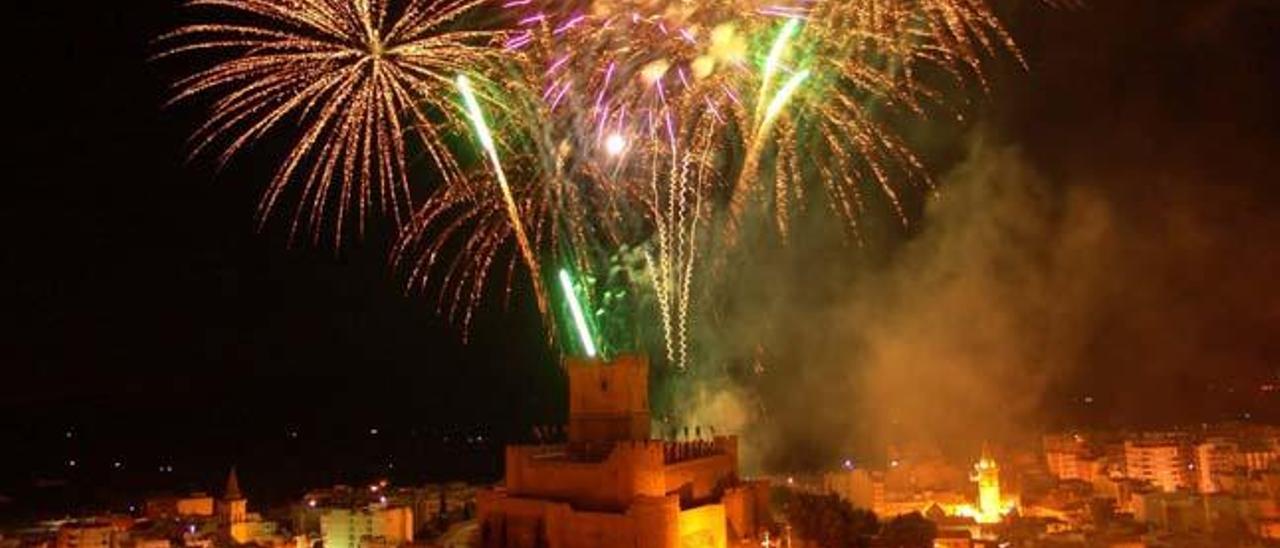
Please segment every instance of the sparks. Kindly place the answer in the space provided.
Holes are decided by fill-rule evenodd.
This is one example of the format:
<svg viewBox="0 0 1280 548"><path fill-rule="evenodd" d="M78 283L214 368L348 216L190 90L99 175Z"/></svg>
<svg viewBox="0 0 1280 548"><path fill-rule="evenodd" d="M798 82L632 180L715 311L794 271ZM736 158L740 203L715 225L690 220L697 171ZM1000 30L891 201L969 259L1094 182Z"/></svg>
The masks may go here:
<svg viewBox="0 0 1280 548"><path fill-rule="evenodd" d="M446 30L449 24L481 2L474 0L448 3L410 2L391 10L388 0L187 0L185 6L204 15L217 14L219 19L194 23L160 37L161 59L200 54L220 58L215 64L178 81L172 102L209 101L211 115L192 135L192 156L219 147L221 164L268 135L287 134L292 141L262 199L258 215L264 220L290 188L300 186L293 230L298 231L307 208L312 239L319 239L322 227L331 226L340 237L353 213L361 230L369 208L379 208L402 226L413 208L407 164L411 140L422 146L446 183L461 179L461 170L445 145L444 134L431 113L449 111L448 74L464 66L483 65L494 51L485 44L492 33ZM336 205L336 217L331 224L324 222Z"/></svg>
<svg viewBox="0 0 1280 548"><path fill-rule="evenodd" d="M545 296L542 287L538 262L523 225L517 205L508 182L490 129L485 119L484 114L474 93L469 76L462 74L457 77L456 85L463 98L467 114L474 130L488 156L494 171L506 205L507 215L515 234L520 251L529 270L539 304L539 308L545 313L546 309Z"/></svg>

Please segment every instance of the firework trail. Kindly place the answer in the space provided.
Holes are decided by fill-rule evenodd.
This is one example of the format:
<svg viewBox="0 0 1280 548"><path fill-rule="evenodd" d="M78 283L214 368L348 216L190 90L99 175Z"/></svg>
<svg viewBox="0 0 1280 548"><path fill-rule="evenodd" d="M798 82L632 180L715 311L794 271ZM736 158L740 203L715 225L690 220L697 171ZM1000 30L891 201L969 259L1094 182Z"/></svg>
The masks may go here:
<svg viewBox="0 0 1280 548"><path fill-rule="evenodd" d="M373 201L400 226L413 210L408 173L409 137L414 136L438 168L447 185L456 181L462 172L445 145L440 123L459 125L453 105L452 81L454 74L480 66L493 55L490 32L447 32L446 25L479 4L480 0L410 0L391 7L388 0L188 0L185 6L212 22L195 22L159 38L164 58L185 55L219 59L211 66L177 82L174 103L203 97L211 103L210 115L192 136L193 156L209 148L222 148L218 159L223 163L250 144L276 131L298 129L261 202L259 216L265 219L289 185L302 184L300 201L292 223L295 234L307 208L312 239L318 239L334 200L337 210L331 226L339 237L354 206L360 229Z"/></svg>
<svg viewBox="0 0 1280 548"><path fill-rule="evenodd" d="M486 103L483 119L488 122L480 134L481 151L490 158L490 169L469 172L460 184L440 186L420 204L411 222L407 224L392 254L394 266L408 271L408 291L437 288L442 313L468 327L492 277L497 274L509 298L519 262L532 272L542 272L541 263L551 261L579 272L590 272L590 265L579 260L585 257L563 257L562 249L611 249L620 243L609 220L620 216L618 205L621 194L614 188L568 184L564 178L564 164L574 156L558 143L544 137L538 96L521 76L527 72L521 69L504 77L492 78L474 94ZM540 300L547 297L541 278L533 281ZM460 110L472 110L463 103Z"/></svg>
<svg viewBox="0 0 1280 548"><path fill-rule="evenodd" d="M596 358L597 350L587 323L585 313L577 295L577 291L572 279L567 270L561 269L558 274L561 287L570 308L571 314L583 348L589 358Z"/></svg>
<svg viewBox="0 0 1280 548"><path fill-rule="evenodd" d="M535 294L541 312L545 315L548 311L545 292L542 287L539 262L531 245L499 156L496 144L468 77L460 74L455 82L464 101L467 114L490 161L502 194L503 202L521 254L530 272Z"/></svg>

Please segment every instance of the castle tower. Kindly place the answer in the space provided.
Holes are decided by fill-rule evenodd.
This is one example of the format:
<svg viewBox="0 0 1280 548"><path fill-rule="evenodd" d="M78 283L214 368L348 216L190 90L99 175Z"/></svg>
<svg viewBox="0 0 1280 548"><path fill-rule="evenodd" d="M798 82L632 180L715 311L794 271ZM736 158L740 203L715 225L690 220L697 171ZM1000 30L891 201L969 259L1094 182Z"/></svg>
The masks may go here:
<svg viewBox="0 0 1280 548"><path fill-rule="evenodd" d="M576 443L634 441L644 441L650 438L650 414L648 400L648 362L645 356L627 355L609 361L573 358L566 358L565 364L569 379L569 442Z"/></svg>
<svg viewBox="0 0 1280 548"><path fill-rule="evenodd" d="M685 546L720 548L753 540L767 514L768 483L743 481L737 471L737 438L730 436L673 441L651 440L648 392L648 362L645 356L624 355L608 359L565 358L564 366L568 379L569 414L567 443L543 443L507 446L504 483L476 495L480 545L489 548L526 548L531 546L666 548Z"/></svg>
<svg viewBox="0 0 1280 548"><path fill-rule="evenodd" d="M995 460L991 457L989 449L984 442L980 460L975 464L972 479L978 483L978 521L985 523L995 523L1000 521L1003 508L999 480L999 468Z"/></svg>

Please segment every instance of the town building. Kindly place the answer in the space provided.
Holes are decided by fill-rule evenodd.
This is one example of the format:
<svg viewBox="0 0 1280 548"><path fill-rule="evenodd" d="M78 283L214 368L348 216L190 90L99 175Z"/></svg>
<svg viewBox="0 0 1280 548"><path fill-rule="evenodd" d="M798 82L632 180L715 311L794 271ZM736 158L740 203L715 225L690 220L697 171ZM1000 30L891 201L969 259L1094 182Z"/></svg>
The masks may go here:
<svg viewBox="0 0 1280 548"><path fill-rule="evenodd" d="M1148 482L1159 490L1167 493L1190 488L1194 465L1188 453L1186 441L1182 436L1171 434L1156 434L1129 439L1124 442L1125 477Z"/></svg>
<svg viewBox="0 0 1280 548"><path fill-rule="evenodd" d="M366 548L373 545L385 546L413 543L414 537L412 509L406 506L375 505L356 508L331 507L323 509L320 514L320 533L325 548Z"/></svg>
<svg viewBox="0 0 1280 548"><path fill-rule="evenodd" d="M968 530L979 531L982 525L998 523L1019 505L1019 497L1001 486L1001 469L985 445L979 460L975 463L969 476L963 475L962 469L944 464L940 455L918 454L911 458L891 449L888 470L873 470L847 465L841 470L824 474L821 492L837 495L855 507L871 510L883 520L912 513L919 513L940 524L945 522Z"/></svg>
<svg viewBox="0 0 1280 548"><path fill-rule="evenodd" d="M857 508L869 509L880 515L886 504L886 488L883 472L862 468L850 468L825 474L823 479L824 485L824 492L836 494Z"/></svg>
<svg viewBox="0 0 1280 548"><path fill-rule="evenodd" d="M198 518L212 518L215 512L215 498L204 493L194 493L188 496L182 497L167 496L163 497L155 497L147 500L144 507L144 515L151 519L169 519L193 517Z"/></svg>
<svg viewBox="0 0 1280 548"><path fill-rule="evenodd" d="M1259 472L1266 471L1280 464L1280 452L1274 443L1261 440L1248 440L1238 445L1239 465L1249 472Z"/></svg>
<svg viewBox="0 0 1280 548"><path fill-rule="evenodd" d="M468 520L474 515L475 507L476 488L465 483L458 482L417 486L394 486L383 480L367 486L359 487L340 485L308 491L300 503L293 508L293 526L295 531L320 536L320 520L323 514L332 508L353 508L406 507L411 510L413 531L419 535L425 532L437 532L459 521Z"/></svg>
<svg viewBox="0 0 1280 548"><path fill-rule="evenodd" d="M55 548L113 548L120 545L126 536L126 528L117 523L107 521L92 520L88 521L74 521L63 524L57 531Z"/></svg>
<svg viewBox="0 0 1280 548"><path fill-rule="evenodd" d="M1211 494L1223 491L1226 478L1236 473L1241 459L1239 453L1237 444L1232 440L1221 438L1216 438L1203 441L1195 446L1195 466L1197 485L1197 490L1202 493Z"/></svg>
<svg viewBox="0 0 1280 548"><path fill-rule="evenodd" d="M1043 439L1043 447L1045 463L1050 474L1059 480L1074 480L1093 482L1099 475L1104 473L1105 460L1100 457L1084 435L1077 433L1045 435Z"/></svg>

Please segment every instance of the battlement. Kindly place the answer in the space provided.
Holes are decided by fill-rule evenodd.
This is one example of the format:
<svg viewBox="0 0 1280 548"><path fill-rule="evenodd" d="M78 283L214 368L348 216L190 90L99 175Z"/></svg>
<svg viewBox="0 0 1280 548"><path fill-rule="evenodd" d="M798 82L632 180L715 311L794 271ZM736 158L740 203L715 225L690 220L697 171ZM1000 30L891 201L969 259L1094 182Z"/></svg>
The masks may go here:
<svg viewBox="0 0 1280 548"><path fill-rule="evenodd" d="M622 441L599 447L600 454L583 454L578 444L532 445L507 446L505 489L511 496L568 502L575 508L599 511L619 511L626 508L638 497L678 495L682 507L693 507L718 498L725 488L737 484L737 437L723 436L710 440L669 441L657 440Z"/></svg>
<svg viewBox="0 0 1280 548"><path fill-rule="evenodd" d="M547 446L508 446L506 457L506 491L514 496L571 502L575 508L612 511L621 511L628 507L635 498L640 496L661 497L666 495L664 469L664 443L658 440L616 442L602 460L584 460L567 445Z"/></svg>
<svg viewBox="0 0 1280 548"><path fill-rule="evenodd" d="M734 457L736 462L738 440L736 436L718 436L711 439L702 439L677 441L652 439L644 440L629 440L617 442L591 442L514 445L508 446L509 451L514 450L522 457L546 462L553 461L585 463L600 463L608 460L615 451L661 451L663 464L671 464L708 457L722 455Z"/></svg>
<svg viewBox="0 0 1280 548"><path fill-rule="evenodd" d="M737 452L737 436L719 436L709 440L666 441L664 448L664 463L671 464L720 455L732 456L735 463Z"/></svg>

